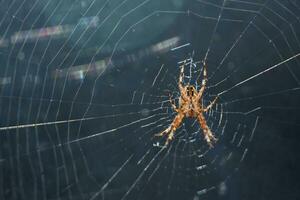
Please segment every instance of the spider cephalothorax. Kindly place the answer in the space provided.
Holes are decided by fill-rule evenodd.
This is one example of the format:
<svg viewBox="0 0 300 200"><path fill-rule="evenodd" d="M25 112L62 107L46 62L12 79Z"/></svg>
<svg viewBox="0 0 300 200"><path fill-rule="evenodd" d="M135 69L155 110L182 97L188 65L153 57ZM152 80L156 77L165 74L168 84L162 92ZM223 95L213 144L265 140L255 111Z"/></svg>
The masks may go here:
<svg viewBox="0 0 300 200"><path fill-rule="evenodd" d="M195 90L194 86L191 86L189 85L185 87L186 93L188 97L193 97L195 93L196 90Z"/></svg>
<svg viewBox="0 0 300 200"><path fill-rule="evenodd" d="M198 92L193 85L189 85L185 86L183 84L184 70L185 62L181 67L178 85L180 91L179 104L178 109L176 106L174 100L173 101L170 95L170 102L173 108L177 114L169 127L160 133L155 136L161 136L168 135L165 145L167 145L174 137L174 133L179 126L181 125L183 118L188 117L197 118L198 121L203 131L204 137L209 146L212 147L214 142L217 142L215 137L208 126L205 119L204 114L206 112L216 103L218 96L206 107L202 107L203 103L202 102L202 98L204 91L206 87L207 79L207 68L204 62L203 69L203 75L202 86Z"/></svg>

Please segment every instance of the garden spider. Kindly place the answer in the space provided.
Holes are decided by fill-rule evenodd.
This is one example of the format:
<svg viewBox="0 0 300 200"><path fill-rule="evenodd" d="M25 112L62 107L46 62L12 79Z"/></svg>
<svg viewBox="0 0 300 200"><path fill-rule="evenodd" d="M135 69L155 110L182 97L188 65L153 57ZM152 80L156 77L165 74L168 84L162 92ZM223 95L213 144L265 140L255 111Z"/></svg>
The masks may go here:
<svg viewBox="0 0 300 200"><path fill-rule="evenodd" d="M178 85L180 91L179 104L179 108L176 107L174 99L172 100L171 94L169 100L171 104L173 109L177 112L177 114L168 128L154 136L162 136L166 135L168 136L165 143L166 147L174 137L174 133L180 126L184 117L197 118L201 128L203 131L204 137L207 143L211 148L217 140L208 126L204 116L204 113L214 106L219 96L216 96L214 100L205 108L203 107L202 98L204 92L206 88L207 78L207 67L205 61L203 64L203 78L201 87L198 92L193 85L189 85L183 86L184 71L184 67L187 61L185 61L181 67Z"/></svg>

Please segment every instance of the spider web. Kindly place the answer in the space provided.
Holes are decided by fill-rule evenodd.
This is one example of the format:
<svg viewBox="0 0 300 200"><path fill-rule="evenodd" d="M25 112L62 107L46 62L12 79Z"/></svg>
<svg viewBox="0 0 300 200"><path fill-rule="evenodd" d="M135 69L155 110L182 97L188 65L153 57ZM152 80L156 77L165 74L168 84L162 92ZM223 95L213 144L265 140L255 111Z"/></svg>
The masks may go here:
<svg viewBox="0 0 300 200"><path fill-rule="evenodd" d="M243 193L234 190L240 187L247 195L257 192L256 187L246 188L246 184L235 180L251 180L252 171L242 170L259 164L260 159L255 162L257 154L263 154L263 146L273 145L269 140L271 136L295 132L299 126L299 106L300 6L298 1L263 1L216 0L178 1L138 0L102 1L98 0L72 1L13 0L0 2L1 12L0 30L1 86L0 111L1 115L0 188L0 199L195 199L227 199L235 195L239 200ZM185 119L181 127L176 131L174 140L164 149L165 138L153 137L169 126L176 114L172 109L169 100L170 93L178 105L179 96L178 85L179 68L186 60L184 83L195 85L197 89L201 88L203 61L208 65L208 85L203 98L205 107L219 94L218 102L205 116L208 125L218 139L213 149L208 147L198 122L193 119ZM296 190L290 190L291 195L297 195ZM262 194L256 193L257 199Z"/></svg>

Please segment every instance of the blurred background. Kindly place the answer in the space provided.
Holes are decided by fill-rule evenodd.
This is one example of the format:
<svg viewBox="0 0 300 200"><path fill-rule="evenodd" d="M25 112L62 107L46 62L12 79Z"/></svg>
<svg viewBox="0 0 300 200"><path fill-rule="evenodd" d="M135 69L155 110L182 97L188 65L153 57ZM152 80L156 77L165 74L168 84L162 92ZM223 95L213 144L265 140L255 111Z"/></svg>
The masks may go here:
<svg viewBox="0 0 300 200"><path fill-rule="evenodd" d="M300 3L295 0L282 1L272 0L164 0L14 0L10 1L0 0L0 199L131 199L194 199L300 199L299 169L300 87ZM176 114L169 103L169 93L178 105L180 96L177 86L180 66L186 61L184 82L200 88L204 61L208 65L208 83L203 100L203 106L208 105L216 95L220 96L218 103L205 115L208 125L219 140L211 150L203 138L201 129L195 119L186 119L176 133L175 138L167 148L161 148L166 138L158 138L153 136L169 126Z"/></svg>

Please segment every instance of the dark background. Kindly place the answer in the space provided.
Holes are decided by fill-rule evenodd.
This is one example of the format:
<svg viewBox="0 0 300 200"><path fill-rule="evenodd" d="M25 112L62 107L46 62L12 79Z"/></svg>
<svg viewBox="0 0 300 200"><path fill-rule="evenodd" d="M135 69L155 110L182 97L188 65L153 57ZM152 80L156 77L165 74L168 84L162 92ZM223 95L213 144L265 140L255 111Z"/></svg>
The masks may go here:
<svg viewBox="0 0 300 200"><path fill-rule="evenodd" d="M223 8L221 0L191 1L174 0L162 1L145 1L137 0L123 1L83 0L79 1L57 0L53 1L16 0L12 1L0 1L0 86L1 96L0 101L1 127L10 127L26 124L30 127L0 129L0 199L90 199L112 178L117 170L122 170L95 199L121 199L129 191L125 199L279 199L300 199L299 166L299 108L300 61L298 57L252 79L240 85L237 84L295 55L300 52L300 5L298 1L226 1ZM192 69L193 78L184 80L194 85L209 47L209 53L207 59L209 79L204 99L205 104L221 93L218 105L206 116L208 123L219 139L215 147L209 151L203 139L198 125L187 119L177 133L176 138L168 148L159 153L161 149L153 147L153 142L162 141L152 136L168 126L174 116L168 101L168 92L178 98L177 80L179 72L178 62L191 57L198 65ZM44 30L44 36L39 38L27 30ZM14 43L13 37L17 32L26 39ZM245 138L240 146L231 141L235 134L238 140ZM200 171L195 168L207 163L206 169ZM90 117L97 117L91 120L63 121L74 119L85 119ZM190 44L177 50L171 48L185 44ZM58 27L52 33L45 27ZM148 117L152 117L137 123L130 123ZM246 148L246 157L240 161ZM157 172L149 178L158 165ZM249 140L254 130L253 140ZM136 185L129 189L136 180Z"/></svg>

